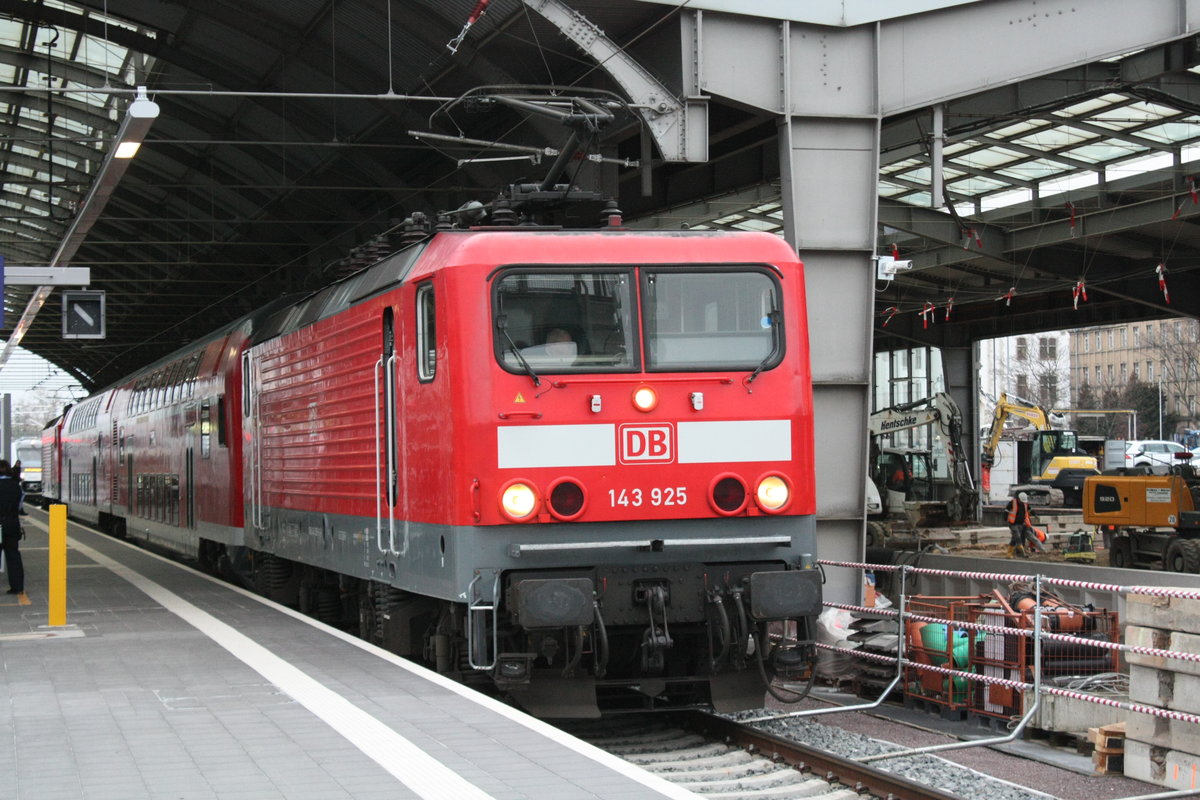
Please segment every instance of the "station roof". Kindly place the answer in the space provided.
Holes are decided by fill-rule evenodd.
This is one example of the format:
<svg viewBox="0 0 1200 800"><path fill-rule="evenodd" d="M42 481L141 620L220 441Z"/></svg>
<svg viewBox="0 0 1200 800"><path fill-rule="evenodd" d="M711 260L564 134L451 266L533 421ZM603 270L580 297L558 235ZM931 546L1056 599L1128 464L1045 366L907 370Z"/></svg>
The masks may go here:
<svg viewBox="0 0 1200 800"><path fill-rule="evenodd" d="M33 321L21 344L73 373L88 389L100 386L285 293L310 291L370 261L410 213L451 210L515 181L541 179L551 158L469 143L467 139L542 149L562 147L567 131L541 117L484 101L458 102L467 93L617 96L618 86L520 0L438 0L160 3L153 0L0 0L0 205L0 251L10 264L49 264L75 222L139 85L159 108L145 142L69 263L91 268L92 287L107 292L107 339L62 340L57 292ZM1194 189L1200 174L1200 60L1193 38L951 101L944 106L944 197L932 198L929 113L921 110L883 120L878 253L913 261L913 268L878 286L877 339L926 337L919 312L953 302L955 331L939 341L960 344L972 338L1200 311L1200 210ZM782 229L774 117L712 97L708 164L655 164L648 195L636 168L608 165L620 206L633 226ZM679 6L623 0L568 0L629 54L649 60L678 36ZM616 161L641 157L635 119L623 116L603 135L603 152ZM4 339L27 307L33 287L6 287ZM462 141L413 137L411 131L436 132ZM1169 304L1160 289L1158 264L1173 293ZM1074 303L1081 280L1090 299Z"/></svg>

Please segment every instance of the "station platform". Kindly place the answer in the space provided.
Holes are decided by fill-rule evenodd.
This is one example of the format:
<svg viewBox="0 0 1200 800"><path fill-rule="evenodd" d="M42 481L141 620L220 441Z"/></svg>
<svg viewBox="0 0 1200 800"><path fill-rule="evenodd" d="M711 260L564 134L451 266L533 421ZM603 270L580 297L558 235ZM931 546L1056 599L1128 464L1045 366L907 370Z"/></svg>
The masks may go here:
<svg viewBox="0 0 1200 800"><path fill-rule="evenodd" d="M0 797L22 800L126 800L133 798L256 800L264 799L453 800L540 798L691 798L691 794L542 722L374 646L272 602L130 544L71 523L68 532L67 626L48 627L48 515L31 509L21 550L26 570L26 596L0 595L0 727L8 733L0 744Z"/></svg>

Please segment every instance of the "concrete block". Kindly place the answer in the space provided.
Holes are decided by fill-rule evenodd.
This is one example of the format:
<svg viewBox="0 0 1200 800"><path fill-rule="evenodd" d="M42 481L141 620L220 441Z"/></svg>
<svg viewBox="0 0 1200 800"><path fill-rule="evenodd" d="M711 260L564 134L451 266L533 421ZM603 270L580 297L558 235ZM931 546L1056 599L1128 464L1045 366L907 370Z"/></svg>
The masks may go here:
<svg viewBox="0 0 1200 800"><path fill-rule="evenodd" d="M1193 714L1200 714L1200 677L1159 669L1130 666L1130 702Z"/></svg>
<svg viewBox="0 0 1200 800"><path fill-rule="evenodd" d="M1200 677L1194 675L1179 673L1175 673L1173 703L1171 708L1178 711L1191 714L1200 714Z"/></svg>
<svg viewBox="0 0 1200 800"><path fill-rule="evenodd" d="M1200 635L1200 600L1157 597L1138 594L1127 594L1125 620L1126 624L1143 626Z"/></svg>
<svg viewBox="0 0 1200 800"><path fill-rule="evenodd" d="M1141 626L1128 624L1125 631L1125 644L1130 646L1145 647L1166 650L1170 642L1170 631L1155 627ZM1168 660L1161 656L1152 656L1128 652L1124 655L1128 664L1154 668L1162 668Z"/></svg>
<svg viewBox="0 0 1200 800"><path fill-rule="evenodd" d="M1044 695L1033 718L1030 723L1032 727L1042 730L1070 733L1081 733L1090 728L1097 728L1119 722L1126 712L1107 706L1081 699L1056 695ZM1120 702L1124 702L1129 699L1123 695L1108 693L1093 693ZM1032 699L1027 693L1026 700L1026 709L1032 704Z"/></svg>
<svg viewBox="0 0 1200 800"><path fill-rule="evenodd" d="M1147 647L1174 652L1191 654L1200 653L1200 636L1192 634L1156 628L1130 625L1126 627L1125 640L1126 645ZM1187 674L1200 676L1200 662L1169 658L1164 656L1152 656L1134 653L1126 653L1127 664L1161 669Z"/></svg>
<svg viewBox="0 0 1200 800"><path fill-rule="evenodd" d="M1133 739L1127 738L1125 746L1124 773L1126 777L1161 786L1164 776L1161 761L1154 761L1154 755L1166 752L1166 748Z"/></svg>
<svg viewBox="0 0 1200 800"><path fill-rule="evenodd" d="M1129 715L1127 726L1127 740L1134 740L1164 748L1171 748L1181 752L1200 755L1200 726L1184 721L1167 719L1149 714L1133 712Z"/></svg>
<svg viewBox="0 0 1200 800"><path fill-rule="evenodd" d="M1154 745L1133 739L1126 739L1124 770L1124 776L1166 787L1173 790L1200 790L1200 756Z"/></svg>
<svg viewBox="0 0 1200 800"><path fill-rule="evenodd" d="M1175 673L1165 670L1131 665L1129 670L1130 682L1129 700L1133 703L1161 708L1171 708L1175 695Z"/></svg>

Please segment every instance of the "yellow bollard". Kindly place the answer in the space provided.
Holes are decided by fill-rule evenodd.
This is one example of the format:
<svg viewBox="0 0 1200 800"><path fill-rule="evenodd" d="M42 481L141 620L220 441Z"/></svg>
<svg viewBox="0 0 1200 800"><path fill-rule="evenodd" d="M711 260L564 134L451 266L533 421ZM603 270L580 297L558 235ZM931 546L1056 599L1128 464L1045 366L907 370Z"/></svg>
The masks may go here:
<svg viewBox="0 0 1200 800"><path fill-rule="evenodd" d="M67 528L66 506L62 504L52 504L49 510L49 541L48 622L49 626L66 626Z"/></svg>

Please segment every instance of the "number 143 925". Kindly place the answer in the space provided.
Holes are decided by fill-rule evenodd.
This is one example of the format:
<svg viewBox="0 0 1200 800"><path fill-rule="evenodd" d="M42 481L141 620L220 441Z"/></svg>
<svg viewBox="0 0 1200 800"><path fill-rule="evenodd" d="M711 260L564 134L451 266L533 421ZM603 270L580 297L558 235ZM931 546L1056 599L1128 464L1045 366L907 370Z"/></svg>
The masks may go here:
<svg viewBox="0 0 1200 800"><path fill-rule="evenodd" d="M639 507L645 505L656 506L677 506L687 504L687 487L656 487L646 490L640 488L622 489L610 489L608 493L611 507Z"/></svg>

